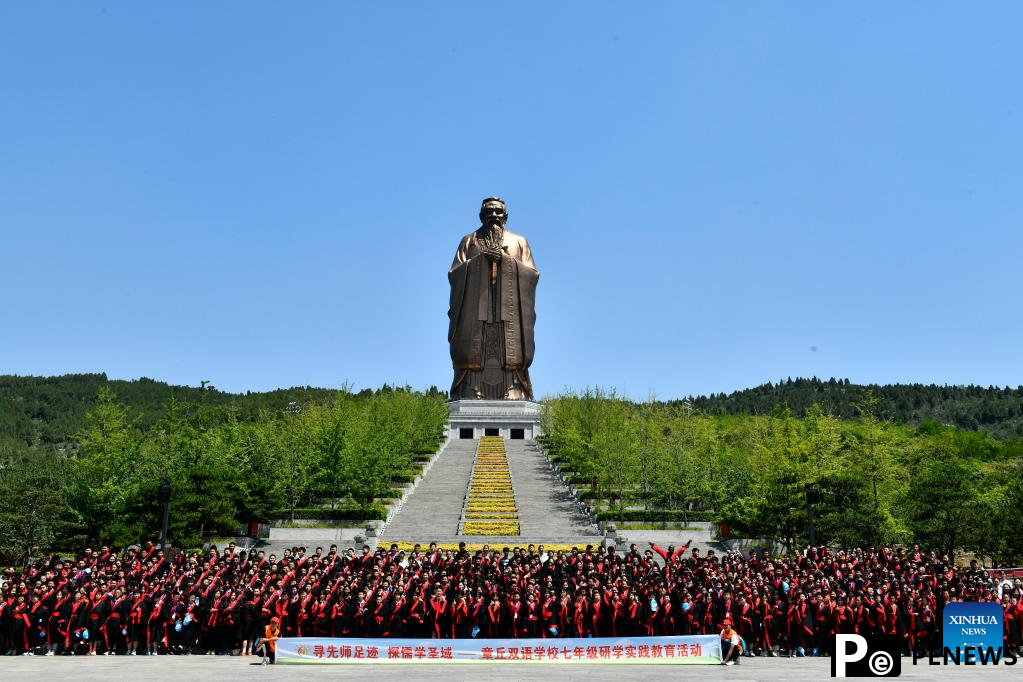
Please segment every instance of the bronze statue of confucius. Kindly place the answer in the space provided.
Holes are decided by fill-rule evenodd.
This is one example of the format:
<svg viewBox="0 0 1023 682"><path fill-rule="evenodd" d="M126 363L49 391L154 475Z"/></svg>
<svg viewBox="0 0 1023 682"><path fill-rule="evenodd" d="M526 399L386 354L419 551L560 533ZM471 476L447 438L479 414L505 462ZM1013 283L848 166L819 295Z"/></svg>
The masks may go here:
<svg viewBox="0 0 1023 682"><path fill-rule="evenodd" d="M490 196L482 202L480 213L481 226L461 240L450 271L449 343L455 378L450 393L450 399L533 400L533 393L528 371L534 357L535 291L539 277L527 239L504 228L508 215L503 200Z"/></svg>

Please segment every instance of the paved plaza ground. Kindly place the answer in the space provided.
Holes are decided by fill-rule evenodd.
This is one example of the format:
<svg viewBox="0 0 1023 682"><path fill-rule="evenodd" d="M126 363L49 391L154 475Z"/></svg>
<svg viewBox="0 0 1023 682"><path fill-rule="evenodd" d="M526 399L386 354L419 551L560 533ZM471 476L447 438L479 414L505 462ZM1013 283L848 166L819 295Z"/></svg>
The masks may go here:
<svg viewBox="0 0 1023 682"><path fill-rule="evenodd" d="M294 665L260 666L251 658L203 656L161 657L138 657L20 657L0 658L0 680L57 679L92 680L118 680L243 679L319 679L432 680L443 682L494 680L584 680L588 682L634 680L727 680L731 682L762 680L783 680L787 682L820 682L830 677L830 659L745 659L740 666L581 664L444 664ZM1023 680L1023 663L1012 667L945 667L913 666L910 659L903 659L902 680Z"/></svg>

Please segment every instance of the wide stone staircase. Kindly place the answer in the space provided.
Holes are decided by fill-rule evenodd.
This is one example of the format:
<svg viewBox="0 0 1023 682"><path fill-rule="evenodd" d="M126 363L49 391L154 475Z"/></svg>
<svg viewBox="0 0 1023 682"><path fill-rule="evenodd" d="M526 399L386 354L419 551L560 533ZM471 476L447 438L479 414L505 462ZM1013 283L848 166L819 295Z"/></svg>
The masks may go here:
<svg viewBox="0 0 1023 682"><path fill-rule="evenodd" d="M458 535L459 525L474 460L479 441L474 439L451 440L400 510L383 531L380 540L382 544L404 541L426 544L430 542L480 544L487 543L494 545L539 543L552 544L598 543L601 539L568 490L553 473L532 440L504 440L520 522L520 536L498 536Z"/></svg>
<svg viewBox="0 0 1023 682"><path fill-rule="evenodd" d="M386 539L421 541L425 538L448 537L457 535L470 473L478 443L477 439L450 440L432 466L385 529L382 537Z"/></svg>
<svg viewBox="0 0 1023 682"><path fill-rule="evenodd" d="M521 537L563 538L595 536L596 532L569 491L553 473L534 442L530 440L506 440L506 449L519 513Z"/></svg>
<svg viewBox="0 0 1023 682"><path fill-rule="evenodd" d="M445 443L429 469L378 538L370 538L369 543L418 542L425 546L432 541L444 544L456 544L462 540L471 545L489 544L497 547L533 544L557 545L598 544L602 538L590 524L566 486L556 477L532 440L503 440L512 482L520 530L519 536L459 535L459 529L467 497L469 480L479 441L454 439ZM310 553L318 545L326 551L332 543L342 548L361 546L366 540L364 527L339 527L334 528L272 528L269 541L258 546L269 554L274 551L280 556L284 548L304 545ZM680 546L687 540L704 553L709 549L721 552L726 548L714 538L710 523L693 523L691 528L684 530L621 530L618 538L619 548L623 547L621 536L645 549L649 542ZM246 538L238 538L239 545L247 547L251 541Z"/></svg>

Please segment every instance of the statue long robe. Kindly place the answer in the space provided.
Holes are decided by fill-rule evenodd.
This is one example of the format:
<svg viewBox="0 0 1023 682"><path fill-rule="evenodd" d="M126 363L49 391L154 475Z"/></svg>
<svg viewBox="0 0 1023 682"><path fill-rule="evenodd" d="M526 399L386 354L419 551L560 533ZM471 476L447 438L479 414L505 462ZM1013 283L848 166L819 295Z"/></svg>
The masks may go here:
<svg viewBox="0 0 1023 682"><path fill-rule="evenodd" d="M491 263L484 253L480 241L485 233L482 229L463 237L449 273L451 292L449 312L449 345L455 374L451 398L533 398L528 372L534 356L535 290L539 276L527 241L522 237L505 229L502 242L502 258L498 265L497 288L498 309L495 316L491 308ZM487 363L496 356L500 368ZM499 377L494 371L499 369L505 376ZM501 383L504 389L498 389L496 383ZM480 382L490 387L486 391ZM496 339L493 333L499 329Z"/></svg>

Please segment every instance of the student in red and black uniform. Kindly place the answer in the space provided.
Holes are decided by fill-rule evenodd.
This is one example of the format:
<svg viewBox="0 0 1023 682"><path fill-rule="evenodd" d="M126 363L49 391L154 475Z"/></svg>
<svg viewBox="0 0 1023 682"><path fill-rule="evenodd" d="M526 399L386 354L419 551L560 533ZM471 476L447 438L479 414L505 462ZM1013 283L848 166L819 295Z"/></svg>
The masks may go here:
<svg viewBox="0 0 1023 682"><path fill-rule="evenodd" d="M364 623L364 629L363 636L380 638L381 637L388 637L391 612L389 605L385 600L385 596L382 592L378 591L368 607L366 617Z"/></svg>
<svg viewBox="0 0 1023 682"><path fill-rule="evenodd" d="M115 653L122 644L127 651L129 647L129 632L131 605L122 588L118 587L114 591L107 617L102 627L105 634L106 654Z"/></svg>
<svg viewBox="0 0 1023 682"><path fill-rule="evenodd" d="M429 622L431 626L431 638L442 638L447 636L446 633L450 632L451 624L450 615L448 609L448 600L440 587L437 587L429 602L427 611Z"/></svg>
<svg viewBox="0 0 1023 682"><path fill-rule="evenodd" d="M502 629L504 618L504 608L500 601L499 594L495 591L485 608L484 619L484 626L483 630L485 638L497 638L502 637Z"/></svg>
<svg viewBox="0 0 1023 682"><path fill-rule="evenodd" d="M30 611L30 606L27 601L24 594L20 594L15 598L13 606L10 610L11 619L10 640L13 653L18 655L30 653L29 635L31 630Z"/></svg>
<svg viewBox="0 0 1023 682"><path fill-rule="evenodd" d="M48 624L50 612L47 602L41 595L34 595L29 601L29 611L28 615L30 624L28 635L28 642L29 650L33 652L38 648L47 644L47 638Z"/></svg>
<svg viewBox="0 0 1023 682"><path fill-rule="evenodd" d="M157 655L159 646L167 647L167 629L171 607L169 595L165 592L153 595L153 602L149 612L146 624L149 649L148 655Z"/></svg>
<svg viewBox="0 0 1023 682"><path fill-rule="evenodd" d="M643 636L646 631L644 620L644 608L637 593L631 591L625 606L621 634L628 637Z"/></svg>
<svg viewBox="0 0 1023 682"><path fill-rule="evenodd" d="M299 630L300 618L302 611L302 597L298 589L297 585L292 584L289 589L287 601L282 604L283 610L281 621L283 637L295 637L299 636Z"/></svg>
<svg viewBox="0 0 1023 682"><path fill-rule="evenodd" d="M67 637L67 625L70 617L72 604L72 595L63 588L57 595L56 601L48 619L47 655L55 655L58 649L62 647Z"/></svg>
<svg viewBox="0 0 1023 682"><path fill-rule="evenodd" d="M239 605L239 637L241 641L241 656L252 654L252 648L259 636L261 625L259 620L262 610L260 600L251 588L246 588L244 595ZM297 636L296 632L291 636Z"/></svg>
<svg viewBox="0 0 1023 682"><path fill-rule="evenodd" d="M466 593L458 595L452 607L452 636L455 638L465 639L471 637L471 633L474 623L470 616L470 611L468 599Z"/></svg>
<svg viewBox="0 0 1023 682"><path fill-rule="evenodd" d="M515 592L510 595L505 604L506 624L504 628L504 636L515 638L522 637L525 629L525 613L524 604L518 592Z"/></svg>
<svg viewBox="0 0 1023 682"><path fill-rule="evenodd" d="M813 655L822 655L828 651L829 643L833 638L834 631L833 626L834 621L833 606L828 595L815 595L812 606L813 610Z"/></svg>
<svg viewBox="0 0 1023 682"><path fill-rule="evenodd" d="M331 614L329 605L327 603L325 594L321 594L316 599L311 608L312 614L310 620L312 632L309 635L316 637L330 637L330 626Z"/></svg>
<svg viewBox="0 0 1023 682"><path fill-rule="evenodd" d="M73 599L65 633L65 651L72 654L76 652L80 644L88 642L82 638L88 626L89 602L84 590L79 588Z"/></svg>
<svg viewBox="0 0 1023 682"><path fill-rule="evenodd" d="M787 618L790 656L805 656L807 649L812 649L813 626L813 612L807 601L805 593L799 593L797 600L788 610Z"/></svg>
<svg viewBox="0 0 1023 682"><path fill-rule="evenodd" d="M527 598L524 613L523 636L529 638L541 638L543 625L543 609L534 592L530 592Z"/></svg>
<svg viewBox="0 0 1023 682"><path fill-rule="evenodd" d="M105 626L111 603L105 588L100 586L90 597L91 604L88 612L90 638L88 656L96 656L98 647L102 643L105 649L109 648Z"/></svg>

